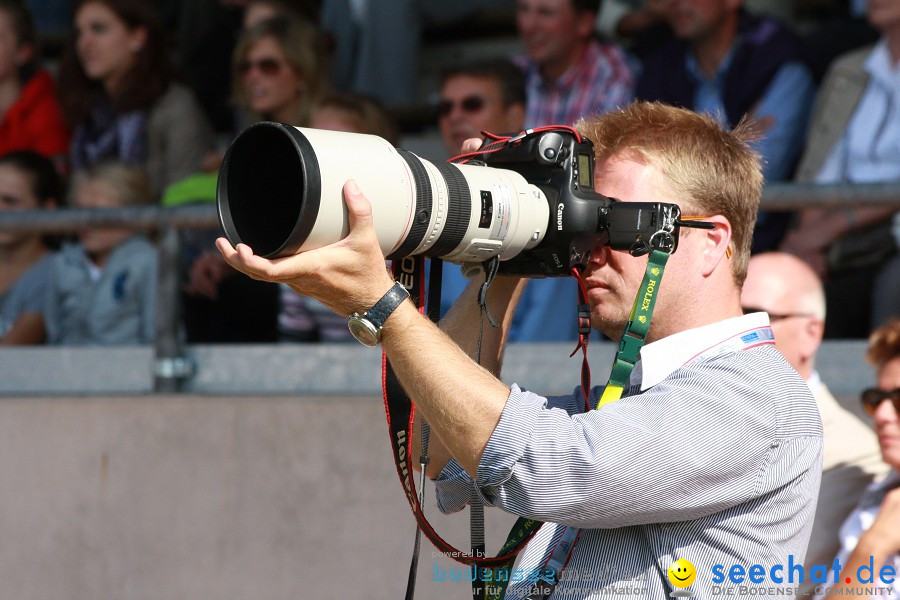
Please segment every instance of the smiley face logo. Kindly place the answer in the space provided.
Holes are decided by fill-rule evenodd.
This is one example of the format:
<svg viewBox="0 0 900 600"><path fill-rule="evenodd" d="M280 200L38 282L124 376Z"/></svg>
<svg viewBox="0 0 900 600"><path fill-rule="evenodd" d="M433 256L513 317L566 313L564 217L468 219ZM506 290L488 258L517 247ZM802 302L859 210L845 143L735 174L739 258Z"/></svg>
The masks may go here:
<svg viewBox="0 0 900 600"><path fill-rule="evenodd" d="M678 559L668 568L668 578L674 587L683 588L690 586L694 581L696 577L696 570L693 564L685 559Z"/></svg>

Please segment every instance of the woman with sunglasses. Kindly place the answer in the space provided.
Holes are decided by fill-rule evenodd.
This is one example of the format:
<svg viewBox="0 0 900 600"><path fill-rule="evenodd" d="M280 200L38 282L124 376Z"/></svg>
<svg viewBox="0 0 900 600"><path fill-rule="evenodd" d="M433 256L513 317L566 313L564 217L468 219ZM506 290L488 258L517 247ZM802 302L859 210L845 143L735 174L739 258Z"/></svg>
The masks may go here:
<svg viewBox="0 0 900 600"><path fill-rule="evenodd" d="M324 63L321 33L312 23L299 17L279 16L253 23L241 34L232 57L234 100L240 114L236 120L239 129L259 120L271 120L298 126L310 126L312 108L324 95L329 86ZM220 254L212 248L212 237L202 243L203 250L188 262L188 280L183 298L184 318L189 342L269 342L278 340L279 287L275 284L256 281L242 276L225 264ZM215 153L207 159L209 169L217 169L223 157ZM248 319L246 305L254 305L252 324Z"/></svg>
<svg viewBox="0 0 900 600"><path fill-rule="evenodd" d="M167 185L200 170L204 156L212 148L212 132L205 116L192 93L187 87L175 82L175 74L161 22L152 3L141 0L77 0L74 7L73 29L62 56L59 72L59 86L64 112L74 132L70 156L73 169L78 170L109 160L146 168L155 195L159 195Z"/></svg>
<svg viewBox="0 0 900 600"><path fill-rule="evenodd" d="M873 419L883 458L892 469L885 479L869 487L843 525L840 532L842 547L836 559L841 565L838 584L818 586L817 599L837 594L828 588L846 588L845 595L854 589L880 587L876 592L878 598L900 599L900 492L900 319L895 318L871 334L867 357L877 370L877 386L864 391L861 396L864 409ZM859 582L860 567L865 567L861 573L863 578L874 577L870 583ZM828 582L834 582L836 574L828 575ZM881 578L883 572L889 579Z"/></svg>
<svg viewBox="0 0 900 600"><path fill-rule="evenodd" d="M241 35L233 55L235 102L243 112L242 125L261 120L270 120L300 126L308 126L313 105L324 96L330 86L325 65L322 33L309 21L294 17L281 16L260 21L252 25Z"/></svg>

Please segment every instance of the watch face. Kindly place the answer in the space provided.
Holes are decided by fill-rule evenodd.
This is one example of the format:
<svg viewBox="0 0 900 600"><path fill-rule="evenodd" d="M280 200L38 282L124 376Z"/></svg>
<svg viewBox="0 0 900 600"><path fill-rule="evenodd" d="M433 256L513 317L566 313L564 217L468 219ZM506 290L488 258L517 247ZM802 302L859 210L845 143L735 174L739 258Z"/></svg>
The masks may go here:
<svg viewBox="0 0 900 600"><path fill-rule="evenodd" d="M374 347L378 345L380 337L380 331L376 329L374 325L364 317L356 314L349 316L348 327L352 335L362 344L369 347Z"/></svg>

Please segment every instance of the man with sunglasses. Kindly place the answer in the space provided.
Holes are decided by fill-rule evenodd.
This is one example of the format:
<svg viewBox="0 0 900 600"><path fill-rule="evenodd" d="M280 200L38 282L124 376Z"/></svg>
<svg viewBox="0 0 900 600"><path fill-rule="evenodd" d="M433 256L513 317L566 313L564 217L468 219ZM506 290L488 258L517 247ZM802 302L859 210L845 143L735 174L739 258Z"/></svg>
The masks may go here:
<svg viewBox="0 0 900 600"><path fill-rule="evenodd" d="M438 124L442 140L450 156L458 155L465 140L480 137L484 131L496 134L521 132L524 127L526 97L524 75L516 65L503 57L449 66L442 71L440 80L439 101L437 105Z"/></svg>
<svg viewBox="0 0 900 600"><path fill-rule="evenodd" d="M443 72L438 107L438 124L444 144L451 155L458 154L464 140L482 136L482 131L497 134L521 132L524 128L526 96L524 74L517 66L505 59L491 59L450 67ZM547 278L531 282L523 293L509 335L510 342L575 342L577 338L577 290L575 282L567 279ZM442 313L446 312L468 284L457 265L445 263L443 272Z"/></svg>
<svg viewBox="0 0 900 600"><path fill-rule="evenodd" d="M368 318L374 344L381 343L399 381L431 427L427 475L435 479L442 511L459 510L475 493L506 512L544 523L518 561L526 574L549 564L568 565L550 598L592 598L641 589L624 597L664 600L674 588L666 573L682 557L703 570L691 587L696 597L711 598L713 583L708 569L723 561L750 566L802 561L810 533L821 471L822 422L809 389L775 348L765 314L741 315L740 296L763 181L757 157L747 145L752 133L745 127L726 133L712 118L661 104L638 103L579 123L579 132L594 142L594 186L598 192L622 202L653 201L678 203L685 216L705 221L710 228L682 230L676 252L666 261L664 277L655 289L655 310L639 360L620 389L622 398L607 398L603 386L593 387L585 399L580 386L568 395L546 398L498 380L506 333L525 280L503 275L492 280L485 301L502 327L482 326L478 301L482 278L473 281L442 323L442 332L405 299L403 288L387 272L373 225L371 206L353 180L343 186L350 233L339 243L273 261L220 237L216 244L231 265L255 278L281 281L320 300L355 324ZM593 326L614 339L622 339L635 301L648 269L648 258L595 245L583 273ZM507 598L528 596L532 582L521 580L511 582Z"/></svg>
<svg viewBox="0 0 900 600"><path fill-rule="evenodd" d="M863 407L873 420L884 462L892 469L886 478L871 485L862 496L854 511L848 516L840 530L841 548L836 557L843 568L835 586L827 586L840 589L817 588L817 598L836 597L841 593L848 594L862 585L857 579L858 570L862 565L866 574L871 562L873 585L890 588L890 592L881 591L877 597L897 600L900 596L900 585L896 578L900 571L900 319L895 318L870 334L867 358L876 368L876 387L865 390L861 396ZM893 568L890 581L884 582L879 576L887 566ZM835 581L835 574L829 572L828 581Z"/></svg>
<svg viewBox="0 0 900 600"><path fill-rule="evenodd" d="M866 486L884 476L888 470L880 455L877 440L870 428L837 402L815 370L815 358L823 338L826 304L822 281L804 261L787 253L769 252L751 256L741 296L744 313L767 312L774 335L776 347L810 387L822 416L824 435L823 472L814 524L805 562L807 571L814 565L829 564L840 546L837 530L853 508ZM807 580L801 587L801 596L811 594L815 584Z"/></svg>

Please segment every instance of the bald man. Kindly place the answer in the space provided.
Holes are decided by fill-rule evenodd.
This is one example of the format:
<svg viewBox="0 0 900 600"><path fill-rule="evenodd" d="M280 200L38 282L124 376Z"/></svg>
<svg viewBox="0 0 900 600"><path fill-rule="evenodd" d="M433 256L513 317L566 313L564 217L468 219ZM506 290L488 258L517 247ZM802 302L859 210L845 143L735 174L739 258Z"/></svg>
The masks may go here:
<svg viewBox="0 0 900 600"><path fill-rule="evenodd" d="M777 348L810 386L821 413L824 432L823 473L813 530L806 557L806 573L815 564L830 565L839 547L838 531L841 524L869 483L885 474L887 465L882 461L877 440L872 430L855 416L840 406L815 371L815 355L822 341L826 308L822 284L815 272L803 261L790 254L770 252L752 256L749 262L748 274L742 290L741 301L745 313L762 311L768 313ZM807 581L800 591L813 590L814 585Z"/></svg>

